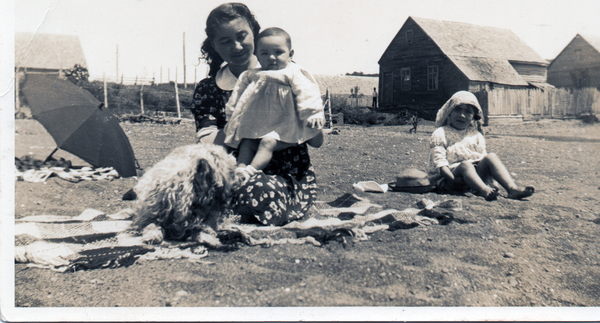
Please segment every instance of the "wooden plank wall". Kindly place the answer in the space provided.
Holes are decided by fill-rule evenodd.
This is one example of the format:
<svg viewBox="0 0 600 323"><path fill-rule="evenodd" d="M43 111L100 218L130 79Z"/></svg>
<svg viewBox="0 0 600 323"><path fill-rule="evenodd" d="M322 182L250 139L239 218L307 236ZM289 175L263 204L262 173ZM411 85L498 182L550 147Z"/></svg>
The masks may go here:
<svg viewBox="0 0 600 323"><path fill-rule="evenodd" d="M544 90L536 89L494 89L487 91L489 116L533 116L554 118L573 117L587 113L600 114L600 91L595 88L585 88L576 90L560 89L548 89Z"/></svg>

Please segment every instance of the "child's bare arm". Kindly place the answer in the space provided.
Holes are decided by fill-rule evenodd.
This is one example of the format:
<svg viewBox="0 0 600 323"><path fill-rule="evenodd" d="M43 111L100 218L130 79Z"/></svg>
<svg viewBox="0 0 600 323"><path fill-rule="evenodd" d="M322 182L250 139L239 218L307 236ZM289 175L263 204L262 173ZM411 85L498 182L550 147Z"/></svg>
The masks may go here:
<svg viewBox="0 0 600 323"><path fill-rule="evenodd" d="M442 166L440 169L440 174L446 179L452 181L455 179L454 175L448 166Z"/></svg>

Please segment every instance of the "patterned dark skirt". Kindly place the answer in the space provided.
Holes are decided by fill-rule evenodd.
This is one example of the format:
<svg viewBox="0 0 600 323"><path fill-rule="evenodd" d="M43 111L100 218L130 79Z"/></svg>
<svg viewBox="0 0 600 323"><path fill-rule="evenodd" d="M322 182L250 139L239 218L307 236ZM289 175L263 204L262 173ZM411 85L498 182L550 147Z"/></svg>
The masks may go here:
<svg viewBox="0 0 600 323"><path fill-rule="evenodd" d="M237 213L250 220L259 222L264 225L282 225L305 216L316 199L317 187L315 174L311 165L306 143L273 153L273 159L264 170L254 175L242 186L234 194Z"/></svg>

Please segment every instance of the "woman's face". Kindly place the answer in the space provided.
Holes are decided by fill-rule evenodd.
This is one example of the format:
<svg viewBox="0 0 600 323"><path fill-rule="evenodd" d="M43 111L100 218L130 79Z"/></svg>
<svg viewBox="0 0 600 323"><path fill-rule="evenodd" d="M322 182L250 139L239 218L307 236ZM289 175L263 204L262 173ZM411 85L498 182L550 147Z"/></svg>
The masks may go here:
<svg viewBox="0 0 600 323"><path fill-rule="evenodd" d="M474 108L471 106L466 104L462 104L455 107L451 112L448 118L448 124L453 127L459 130L464 130L470 125L474 118Z"/></svg>
<svg viewBox="0 0 600 323"><path fill-rule="evenodd" d="M244 66L249 64L250 59L253 55L254 51L254 35L247 21L243 18L237 18L229 22L222 24L216 31L215 36L212 42L214 48L219 54L224 61L233 66Z"/></svg>

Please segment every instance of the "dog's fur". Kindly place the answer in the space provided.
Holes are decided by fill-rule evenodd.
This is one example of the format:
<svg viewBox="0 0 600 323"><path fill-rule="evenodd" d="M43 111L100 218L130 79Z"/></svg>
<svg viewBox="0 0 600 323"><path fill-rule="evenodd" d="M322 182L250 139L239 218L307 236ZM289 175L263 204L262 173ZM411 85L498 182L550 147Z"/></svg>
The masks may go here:
<svg viewBox="0 0 600 323"><path fill-rule="evenodd" d="M226 153L225 148L211 144L196 144L176 148L167 157L156 164L143 175L134 189L138 199L132 226L147 235L149 241L158 242L163 238L177 240L191 239L200 241L208 239L214 244L219 243L214 232L219 220L231 207L231 193L240 183L239 177L235 174L236 160L232 155Z"/></svg>

